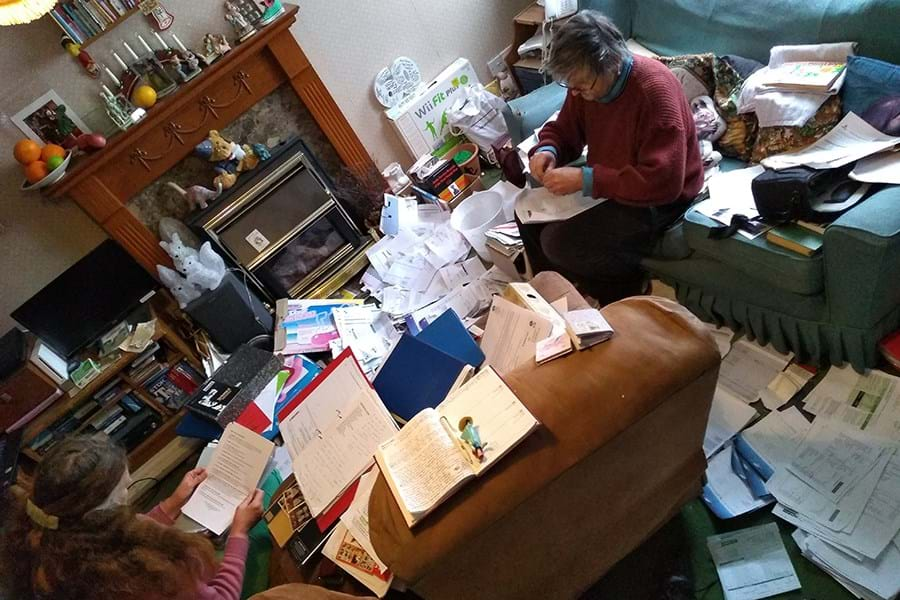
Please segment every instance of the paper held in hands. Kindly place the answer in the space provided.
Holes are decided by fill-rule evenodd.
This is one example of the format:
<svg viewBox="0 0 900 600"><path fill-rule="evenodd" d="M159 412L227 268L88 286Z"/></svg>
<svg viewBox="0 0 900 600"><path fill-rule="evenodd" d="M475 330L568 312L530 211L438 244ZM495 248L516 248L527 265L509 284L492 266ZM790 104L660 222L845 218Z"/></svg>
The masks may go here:
<svg viewBox="0 0 900 600"><path fill-rule="evenodd" d="M561 196L554 195L545 188L537 188L533 189L525 187L516 199L515 208L516 215L523 224L565 221L586 211L606 201L606 199L598 199L583 196L580 192Z"/></svg>
<svg viewBox="0 0 900 600"><path fill-rule="evenodd" d="M200 484L182 510L183 514L204 526L215 534L220 535L231 525L236 507L248 497L257 487L274 448L274 444L240 425L233 423L226 427L207 470L208 478Z"/></svg>

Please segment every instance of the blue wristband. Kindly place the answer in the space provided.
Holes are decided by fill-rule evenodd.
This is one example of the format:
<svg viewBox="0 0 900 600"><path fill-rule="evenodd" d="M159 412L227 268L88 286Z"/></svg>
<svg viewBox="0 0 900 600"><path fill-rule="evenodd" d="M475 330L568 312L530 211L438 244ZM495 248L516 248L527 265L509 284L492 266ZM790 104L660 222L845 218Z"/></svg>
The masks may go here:
<svg viewBox="0 0 900 600"><path fill-rule="evenodd" d="M555 158L559 159L559 154L556 148L552 146L548 145L538 147L535 151L535 153L542 152L549 152L553 154Z"/></svg>

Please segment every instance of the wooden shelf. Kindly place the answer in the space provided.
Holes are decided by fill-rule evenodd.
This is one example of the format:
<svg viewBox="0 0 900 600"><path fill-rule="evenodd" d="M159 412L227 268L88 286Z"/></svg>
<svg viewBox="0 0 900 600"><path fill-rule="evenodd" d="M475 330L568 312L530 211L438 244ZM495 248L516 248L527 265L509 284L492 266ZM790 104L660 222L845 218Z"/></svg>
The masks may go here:
<svg viewBox="0 0 900 600"><path fill-rule="evenodd" d="M183 409L174 416L163 422L158 429L153 432L128 454L129 468L133 470L142 465L152 458L159 450L177 437L175 430L181 419L186 413L186 409Z"/></svg>

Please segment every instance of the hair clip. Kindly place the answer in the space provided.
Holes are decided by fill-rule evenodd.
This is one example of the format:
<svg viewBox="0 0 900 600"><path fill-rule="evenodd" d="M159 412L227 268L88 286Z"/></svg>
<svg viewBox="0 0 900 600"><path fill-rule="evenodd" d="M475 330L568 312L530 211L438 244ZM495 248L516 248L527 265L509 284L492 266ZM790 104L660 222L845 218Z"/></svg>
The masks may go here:
<svg viewBox="0 0 900 600"><path fill-rule="evenodd" d="M59 525L59 518L56 516L50 515L46 513L29 499L26 502L26 513L35 524L45 529L52 530L57 530Z"/></svg>

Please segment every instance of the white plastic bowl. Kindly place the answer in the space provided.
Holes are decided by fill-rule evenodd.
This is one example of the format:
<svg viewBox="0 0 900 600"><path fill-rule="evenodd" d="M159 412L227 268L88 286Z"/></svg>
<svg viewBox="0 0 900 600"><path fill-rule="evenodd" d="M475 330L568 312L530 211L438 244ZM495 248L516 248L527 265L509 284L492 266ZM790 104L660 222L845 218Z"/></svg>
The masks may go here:
<svg viewBox="0 0 900 600"><path fill-rule="evenodd" d="M67 151L66 155L62 163L57 168L52 171L43 179L33 184L29 184L25 179L20 189L23 191L34 191L54 184L63 178L69 163L73 155L73 151Z"/></svg>

